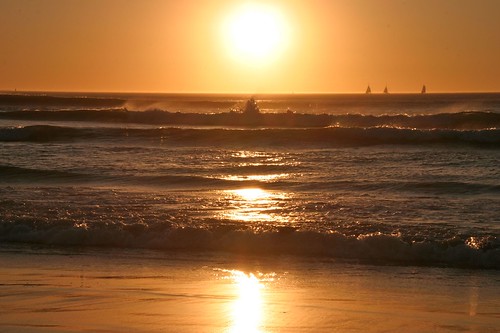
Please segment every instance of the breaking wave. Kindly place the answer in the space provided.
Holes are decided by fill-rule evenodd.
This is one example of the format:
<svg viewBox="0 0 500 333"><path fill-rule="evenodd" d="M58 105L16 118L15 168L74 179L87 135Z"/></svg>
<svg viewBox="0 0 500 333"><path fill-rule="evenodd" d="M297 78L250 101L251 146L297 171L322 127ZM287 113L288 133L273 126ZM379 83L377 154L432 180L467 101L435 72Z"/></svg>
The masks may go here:
<svg viewBox="0 0 500 333"><path fill-rule="evenodd" d="M140 111L129 111L125 109L112 109L100 110L84 109L82 110L39 111L10 111L0 112L0 119L9 119L35 121L70 121L135 124L143 124L163 126L177 126L181 125L194 126L236 127L291 128L326 127L331 126L345 128L374 128L425 129L474 130L500 128L500 113L488 111L484 111L409 115L405 114L378 115L364 114L309 114L289 112L285 113L263 113L251 115L237 112L207 113L191 113L171 112L160 110Z"/></svg>
<svg viewBox="0 0 500 333"><path fill-rule="evenodd" d="M434 144L457 145L465 144L496 148L500 147L500 129L467 130L421 129L406 129L381 127L367 128L338 127L293 129L275 128L252 129L188 128L79 128L44 125L0 128L0 142L43 142L88 140L118 143L127 143L138 142L186 145L269 146L364 146L389 144L394 145L423 145Z"/></svg>
<svg viewBox="0 0 500 333"><path fill-rule="evenodd" d="M0 226L0 241L50 245L54 246L142 248L175 251L219 251L247 255L290 255L354 260L367 263L380 264L418 265L500 269L500 240L493 236L465 236L442 240L433 240L417 241L405 240L399 235L375 233L349 236L335 231L324 233L313 231L302 231L289 227L276 228L272 230L258 232L233 226L223 225L212 228L175 227L168 223L152 226L140 223L128 225L124 223L91 225L83 223L71 225L64 223L45 224L24 222L2 222Z"/></svg>

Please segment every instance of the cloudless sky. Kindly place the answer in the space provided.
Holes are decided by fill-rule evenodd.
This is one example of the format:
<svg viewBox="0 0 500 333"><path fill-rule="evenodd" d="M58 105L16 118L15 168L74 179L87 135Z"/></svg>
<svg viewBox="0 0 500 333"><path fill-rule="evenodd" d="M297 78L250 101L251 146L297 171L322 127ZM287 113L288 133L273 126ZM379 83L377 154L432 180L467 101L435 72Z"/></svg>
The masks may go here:
<svg viewBox="0 0 500 333"><path fill-rule="evenodd" d="M392 92L418 92L424 83L431 92L476 91L500 91L500 0L279 0L262 2L279 12L287 26L288 38L280 53L261 63L245 63L232 58L225 42L222 22L233 15L236 7L247 1L223 0L0 0L0 90L77 91L262 93L267 92L319 92L328 93L363 92L369 83L375 92L383 89L386 84Z"/></svg>

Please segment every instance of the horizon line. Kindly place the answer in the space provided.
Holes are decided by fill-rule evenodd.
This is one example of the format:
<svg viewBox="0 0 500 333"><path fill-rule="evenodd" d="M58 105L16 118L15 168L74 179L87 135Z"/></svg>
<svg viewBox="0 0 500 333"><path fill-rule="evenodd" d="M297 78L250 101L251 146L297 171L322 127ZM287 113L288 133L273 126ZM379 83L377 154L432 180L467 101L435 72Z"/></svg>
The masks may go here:
<svg viewBox="0 0 500 333"><path fill-rule="evenodd" d="M313 91L269 92L255 92L241 91L237 92L207 91L194 91L190 92L186 91L132 91L121 91L117 90L113 91L105 91L65 90L23 90L1 89L0 94L4 95L8 94L12 95L21 94L104 94L132 94L171 95L251 95L249 96L256 95L400 95L415 94L420 95L431 94L499 94L500 91L432 91L424 93L420 91L394 91L387 93L381 92L373 92L368 94L362 91L356 92L339 92Z"/></svg>

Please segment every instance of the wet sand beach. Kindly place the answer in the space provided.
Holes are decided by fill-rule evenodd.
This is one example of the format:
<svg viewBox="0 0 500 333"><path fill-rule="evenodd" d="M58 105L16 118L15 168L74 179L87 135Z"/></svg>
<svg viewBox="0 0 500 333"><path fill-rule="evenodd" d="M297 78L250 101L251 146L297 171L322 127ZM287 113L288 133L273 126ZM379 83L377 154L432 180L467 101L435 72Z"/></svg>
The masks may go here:
<svg viewBox="0 0 500 333"><path fill-rule="evenodd" d="M3 249L0 253L2 283L0 289L0 326L3 332L356 332L498 332L500 321L500 274L496 271L486 271L420 267L398 267L365 265L324 261L306 261L292 257L278 257L267 259L232 257L214 254L210 255L170 253L137 250L131 251L110 250L106 255L85 251L19 247L15 249Z"/></svg>

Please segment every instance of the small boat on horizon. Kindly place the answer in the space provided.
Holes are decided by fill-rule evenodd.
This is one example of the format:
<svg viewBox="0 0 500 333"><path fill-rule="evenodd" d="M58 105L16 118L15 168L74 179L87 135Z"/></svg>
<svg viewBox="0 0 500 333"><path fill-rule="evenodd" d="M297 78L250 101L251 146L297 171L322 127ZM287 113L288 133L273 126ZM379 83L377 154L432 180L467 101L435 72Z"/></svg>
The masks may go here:
<svg viewBox="0 0 500 333"><path fill-rule="evenodd" d="M421 92L423 94L427 93L426 92L426 85L423 85Z"/></svg>
<svg viewBox="0 0 500 333"><path fill-rule="evenodd" d="M368 86L365 92L367 94L371 94L371 89L369 85Z"/></svg>
<svg viewBox="0 0 500 333"><path fill-rule="evenodd" d="M385 86L383 93L386 94L390 93L389 92L387 86Z"/></svg>

